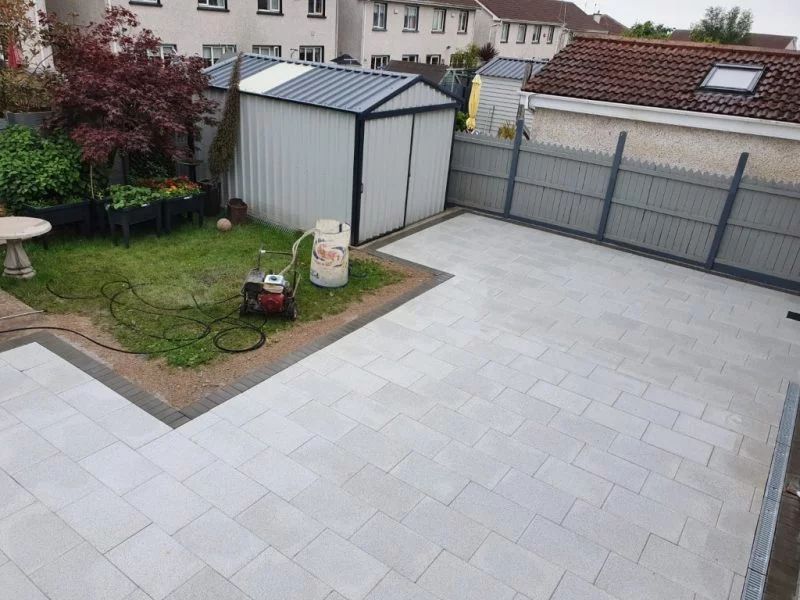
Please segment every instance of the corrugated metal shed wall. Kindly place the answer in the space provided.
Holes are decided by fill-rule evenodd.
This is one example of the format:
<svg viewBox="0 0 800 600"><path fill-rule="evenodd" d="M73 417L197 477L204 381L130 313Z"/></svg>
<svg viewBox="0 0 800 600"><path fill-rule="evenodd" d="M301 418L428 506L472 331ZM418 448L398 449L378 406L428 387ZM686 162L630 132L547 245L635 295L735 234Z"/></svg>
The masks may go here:
<svg viewBox="0 0 800 600"><path fill-rule="evenodd" d="M547 62L547 60L541 59L520 59L501 57L496 57L477 71L482 78L486 76L507 78L519 80L521 82L524 77L525 69L528 64L532 64L532 72L536 74Z"/></svg>
<svg viewBox="0 0 800 600"><path fill-rule="evenodd" d="M521 85L521 80L488 77L482 77L481 92L476 126L478 131L490 135L496 136L498 128L505 123L515 124L520 95ZM533 116L531 111L526 111L525 116L526 126L531 129Z"/></svg>
<svg viewBox="0 0 800 600"><path fill-rule="evenodd" d="M383 112L391 110L403 109L415 107L450 103L454 101L451 97L432 87L421 81L420 81L380 106L375 112Z"/></svg>
<svg viewBox="0 0 800 600"><path fill-rule="evenodd" d="M404 223L407 180L413 117L409 115L367 121L365 125L363 169L362 176L363 186L359 238L359 243L402 227Z"/></svg>
<svg viewBox="0 0 800 600"><path fill-rule="evenodd" d="M350 222L352 206L352 163L354 154L355 116L346 113L242 94L241 99L241 130L232 176L229 180L229 197L240 197L246 202L254 216L292 228L305 229L312 227L318 218L331 218Z"/></svg>
<svg viewBox="0 0 800 600"><path fill-rule="evenodd" d="M414 131L406 217L407 225L428 217L442 211L444 207L449 168L455 111L451 109L414 115Z"/></svg>

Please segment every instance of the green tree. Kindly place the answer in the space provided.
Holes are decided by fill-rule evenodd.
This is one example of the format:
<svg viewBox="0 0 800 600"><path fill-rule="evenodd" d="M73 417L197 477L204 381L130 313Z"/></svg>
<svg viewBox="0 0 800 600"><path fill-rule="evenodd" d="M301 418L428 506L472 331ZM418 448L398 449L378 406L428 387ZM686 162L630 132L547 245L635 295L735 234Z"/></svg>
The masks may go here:
<svg viewBox="0 0 800 600"><path fill-rule="evenodd" d="M661 24L656 24L652 21L649 20L642 23L636 23L631 27L625 31L623 35L627 37L637 38L660 39L669 39L673 30L674 29Z"/></svg>
<svg viewBox="0 0 800 600"><path fill-rule="evenodd" d="M702 20L692 26L690 36L693 41L727 44L743 44L747 42L751 31L753 17L751 10L742 10L740 6L735 6L728 10L720 6L712 6L707 8Z"/></svg>

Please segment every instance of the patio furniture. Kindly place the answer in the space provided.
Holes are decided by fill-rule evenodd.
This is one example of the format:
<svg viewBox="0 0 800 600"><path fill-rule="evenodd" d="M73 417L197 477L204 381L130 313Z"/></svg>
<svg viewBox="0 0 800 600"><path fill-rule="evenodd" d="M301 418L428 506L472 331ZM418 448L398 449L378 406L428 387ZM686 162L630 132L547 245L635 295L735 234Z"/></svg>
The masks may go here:
<svg viewBox="0 0 800 600"><path fill-rule="evenodd" d="M33 278L35 272L23 247L22 241L42 235L50 231L52 227L48 221L41 219L29 217L15 217L0 217L0 239L6 240L6 255L4 263L4 276L20 278Z"/></svg>

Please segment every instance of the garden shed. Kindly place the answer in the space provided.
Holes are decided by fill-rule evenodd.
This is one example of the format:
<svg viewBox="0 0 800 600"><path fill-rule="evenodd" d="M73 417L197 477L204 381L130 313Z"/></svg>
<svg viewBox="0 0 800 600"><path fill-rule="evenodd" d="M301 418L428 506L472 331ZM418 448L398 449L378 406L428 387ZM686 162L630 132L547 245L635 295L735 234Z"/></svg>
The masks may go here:
<svg viewBox="0 0 800 600"><path fill-rule="evenodd" d="M240 133L233 167L223 181L223 198L242 197L253 216L291 228L312 228L318 218L330 218L352 223L352 242L358 244L440 212L444 207L456 105L456 99L420 76L274 58L257 55L244 55L241 64L241 106ZM209 95L223 104L236 57L221 62L208 69ZM213 131L205 131L200 159L213 138Z"/></svg>
<svg viewBox="0 0 800 600"><path fill-rule="evenodd" d="M521 88L526 75L526 70L530 67L530 73L535 74L548 62L544 59L524 59L500 57L495 57L475 73L481 77L481 86L478 111L476 118L476 130L491 135L497 135L498 128L505 124L516 124ZM526 127L530 132L531 126L532 113L526 111Z"/></svg>

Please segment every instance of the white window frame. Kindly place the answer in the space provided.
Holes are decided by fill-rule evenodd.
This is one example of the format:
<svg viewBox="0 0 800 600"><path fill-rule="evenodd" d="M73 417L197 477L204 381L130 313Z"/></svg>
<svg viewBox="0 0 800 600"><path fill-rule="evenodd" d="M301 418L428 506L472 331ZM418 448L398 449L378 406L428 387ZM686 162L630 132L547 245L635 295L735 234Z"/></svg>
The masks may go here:
<svg viewBox="0 0 800 600"><path fill-rule="evenodd" d="M534 24L532 27L532 44L540 44L541 40L542 29L542 25L538 24Z"/></svg>
<svg viewBox="0 0 800 600"><path fill-rule="evenodd" d="M553 44L554 39L555 35L555 26L553 25L549 25L547 31L547 44Z"/></svg>
<svg viewBox="0 0 800 600"><path fill-rule="evenodd" d="M325 16L325 0L308 0L308 15L317 17L318 16Z"/></svg>
<svg viewBox="0 0 800 600"><path fill-rule="evenodd" d="M209 9L222 10L227 10L227 0L198 0L198 7L201 7Z"/></svg>
<svg viewBox="0 0 800 600"><path fill-rule="evenodd" d="M374 70L379 70L384 68L387 66L390 59L390 55L373 55L371 57L370 68Z"/></svg>
<svg viewBox="0 0 800 600"><path fill-rule="evenodd" d="M753 92L764 72L764 67L760 65L756 65L717 63L711 69L701 84L700 89L710 91L734 93L749 94ZM727 72L749 73L751 78L749 84L745 87L738 85L722 85L714 83L715 78Z"/></svg>
<svg viewBox="0 0 800 600"><path fill-rule="evenodd" d="M237 46L233 44L207 44L202 46L202 54L204 59L212 65L217 63L221 58L227 54L235 54L237 51Z"/></svg>
<svg viewBox="0 0 800 600"><path fill-rule="evenodd" d="M468 30L469 20L469 11L465 10L460 10L458 16L458 26L457 33L462 34L466 34Z"/></svg>
<svg viewBox="0 0 800 600"><path fill-rule="evenodd" d="M168 56L174 56L178 54L177 48L177 44L161 43L157 51L153 52L148 51L148 55L153 58L159 58L163 60Z"/></svg>
<svg viewBox="0 0 800 600"><path fill-rule="evenodd" d="M262 0L258 0L258 5L257 12L263 14L282 14L282 0L263 0L266 4L266 8L262 8L261 4Z"/></svg>
<svg viewBox="0 0 800 600"><path fill-rule="evenodd" d="M404 62L409 62L418 63L419 61L419 55L417 54L405 54L400 58Z"/></svg>
<svg viewBox="0 0 800 600"><path fill-rule="evenodd" d="M417 32L419 29L419 14L420 10L418 5L404 5L404 12L403 31L410 32ZM409 27L408 24L413 17L414 26L413 28Z"/></svg>
<svg viewBox="0 0 800 600"><path fill-rule="evenodd" d="M376 2L373 6L373 30L380 31L386 31L387 25L387 15L388 7L387 3L381 2Z"/></svg>
<svg viewBox="0 0 800 600"><path fill-rule="evenodd" d="M521 44L525 43L527 36L527 24L518 24L516 43Z"/></svg>
<svg viewBox="0 0 800 600"><path fill-rule="evenodd" d="M437 65L443 64L442 63L442 58L440 54L434 54L430 55L426 55L426 64Z"/></svg>
<svg viewBox="0 0 800 600"><path fill-rule="evenodd" d="M252 45L252 52L258 55L279 58L281 57L281 52L282 50L280 45Z"/></svg>
<svg viewBox="0 0 800 600"><path fill-rule="evenodd" d="M502 22L501 25L500 43L508 43L509 38L510 34L510 23L506 22Z"/></svg>
<svg viewBox="0 0 800 600"><path fill-rule="evenodd" d="M433 33L444 33L446 24L446 9L442 8L433 8L433 17L431 31ZM437 16L440 17L439 27L437 29Z"/></svg>
<svg viewBox="0 0 800 600"><path fill-rule="evenodd" d="M324 46L308 46L299 46L298 51L298 56L299 60L304 60L310 62L324 62ZM306 56L309 51L312 53L312 58L304 57L305 52ZM320 56L317 59L317 54Z"/></svg>

